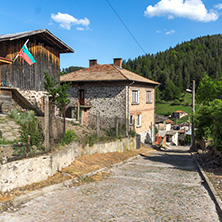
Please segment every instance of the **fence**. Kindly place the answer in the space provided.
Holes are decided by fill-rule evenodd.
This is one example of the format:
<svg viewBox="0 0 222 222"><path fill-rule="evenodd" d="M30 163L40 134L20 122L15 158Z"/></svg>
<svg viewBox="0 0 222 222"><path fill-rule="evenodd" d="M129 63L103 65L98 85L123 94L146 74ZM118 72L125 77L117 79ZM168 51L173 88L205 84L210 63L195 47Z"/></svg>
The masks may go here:
<svg viewBox="0 0 222 222"><path fill-rule="evenodd" d="M102 135L105 133L107 136L112 137L121 138L126 137L129 135L129 131L133 131L133 127L131 128L129 128L129 119L116 116L111 117L103 116L98 113L95 115L89 114L88 119L88 124L91 128L96 130L97 134L98 135Z"/></svg>
<svg viewBox="0 0 222 222"><path fill-rule="evenodd" d="M61 143L63 136L63 119L60 117L58 117L56 107L50 102L48 97L45 97L44 106L44 117L38 117L40 124L38 122L39 128L32 129L32 131L41 131L37 138L42 141L37 145L33 145L32 141L36 139L36 135L31 134L31 137L24 141L24 139L22 143L18 142L7 144L0 143L0 162L4 163L9 162L16 160L34 156L47 153L55 149L56 146ZM116 138L122 139L130 135L135 136L135 124L129 125L129 120L115 115L111 117L103 116L98 113L94 115L87 113L87 126L93 130L91 131L97 132L91 135L87 135L85 139L84 138L80 141L84 144L92 144L103 141L111 141ZM83 112L78 115L81 123L82 123L83 117ZM26 129L27 134L26 136L30 134L29 130ZM1 139L1 129L0 131L0 141Z"/></svg>

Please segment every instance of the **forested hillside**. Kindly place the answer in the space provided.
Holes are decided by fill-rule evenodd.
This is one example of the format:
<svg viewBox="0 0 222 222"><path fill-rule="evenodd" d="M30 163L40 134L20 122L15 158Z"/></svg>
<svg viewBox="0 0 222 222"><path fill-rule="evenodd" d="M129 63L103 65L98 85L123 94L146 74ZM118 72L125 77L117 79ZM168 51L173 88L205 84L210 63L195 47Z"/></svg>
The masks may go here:
<svg viewBox="0 0 222 222"><path fill-rule="evenodd" d="M147 54L144 56L140 56L133 60L123 61L123 67L139 74L150 79L160 82L161 84L157 91L157 99L170 100L179 99L181 94L185 89L190 87L192 80L196 79L197 88L204 75L206 72L212 79L219 79L222 75L222 35L215 35L211 36L200 37L190 41L179 44L175 47L165 51L166 52L160 52L154 55L152 54Z"/></svg>
<svg viewBox="0 0 222 222"><path fill-rule="evenodd" d="M75 66L69 66L71 67L61 69L60 71L60 75L62 75L72 72L77 71L81 69L83 69L83 67Z"/></svg>

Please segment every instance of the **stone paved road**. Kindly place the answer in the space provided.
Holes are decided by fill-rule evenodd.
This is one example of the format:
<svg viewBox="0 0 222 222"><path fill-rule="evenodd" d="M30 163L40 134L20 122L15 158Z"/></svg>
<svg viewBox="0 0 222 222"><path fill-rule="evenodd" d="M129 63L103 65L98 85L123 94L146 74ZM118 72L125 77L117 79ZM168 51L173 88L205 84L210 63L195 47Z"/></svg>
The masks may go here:
<svg viewBox="0 0 222 222"><path fill-rule="evenodd" d="M220 221L214 204L205 188L201 183L201 179L192 160L191 156L179 147L180 150L171 150L153 153L146 156L142 156L118 167L114 167L111 171L113 173L104 180L82 185L78 187L70 188L65 188L34 199L26 204L19 211L12 213L2 213L0 216L0 221L4 222L17 221L21 222L60 221L89 222L94 221L105 222L122 221L120 222L159 221L197 221L206 222Z"/></svg>

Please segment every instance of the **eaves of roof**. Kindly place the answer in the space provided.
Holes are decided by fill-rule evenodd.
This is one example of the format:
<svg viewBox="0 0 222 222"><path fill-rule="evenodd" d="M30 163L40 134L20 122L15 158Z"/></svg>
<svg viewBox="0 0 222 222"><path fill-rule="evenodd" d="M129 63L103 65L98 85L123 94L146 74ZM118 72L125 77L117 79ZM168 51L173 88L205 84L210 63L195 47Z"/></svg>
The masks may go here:
<svg viewBox="0 0 222 222"><path fill-rule="evenodd" d="M157 85L159 85L159 83L148 79L130 71L119 67L112 64L107 64L105 65L96 65L92 67L80 70L61 76L60 79L63 82L88 82L109 81L133 81L143 83L147 83Z"/></svg>
<svg viewBox="0 0 222 222"><path fill-rule="evenodd" d="M36 36L49 43L60 48L60 52L63 53L73 53L74 51L74 50L58 38L49 31L46 29L40 29L42 30L37 30L24 32L8 34L0 35L0 42L7 41L11 41L23 38L27 38L29 37Z"/></svg>

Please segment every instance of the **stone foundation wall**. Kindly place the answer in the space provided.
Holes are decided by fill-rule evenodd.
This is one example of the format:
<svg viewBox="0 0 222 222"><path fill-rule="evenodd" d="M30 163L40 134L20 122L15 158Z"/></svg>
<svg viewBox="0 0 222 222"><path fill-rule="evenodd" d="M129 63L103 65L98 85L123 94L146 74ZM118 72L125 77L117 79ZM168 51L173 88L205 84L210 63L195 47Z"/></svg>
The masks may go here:
<svg viewBox="0 0 222 222"><path fill-rule="evenodd" d="M44 99L43 99L46 94L46 91L42 91L26 90L19 90L19 91L23 96L24 97L31 103L35 106L39 108L40 110L44 111Z"/></svg>
<svg viewBox="0 0 222 222"><path fill-rule="evenodd" d="M120 140L107 143L95 144L91 147L87 146L83 147L76 143L69 145L65 148L55 153L38 157L30 158L12 162L0 165L0 191L3 192L12 190L12 189L20 187L44 180L56 173L59 170L70 165L75 159L75 158L86 154L91 155L95 153L120 152L125 150L129 150L136 149L136 138L125 138L120 141Z"/></svg>

